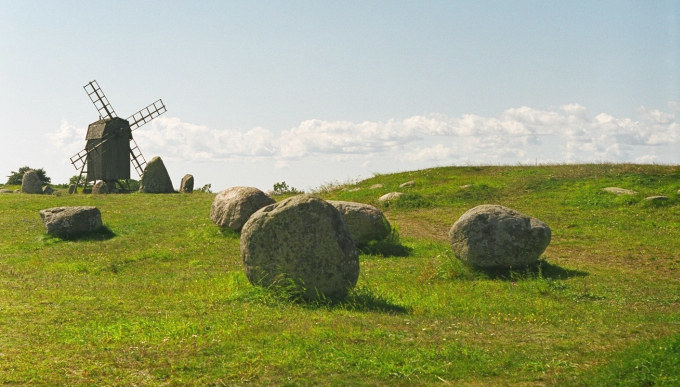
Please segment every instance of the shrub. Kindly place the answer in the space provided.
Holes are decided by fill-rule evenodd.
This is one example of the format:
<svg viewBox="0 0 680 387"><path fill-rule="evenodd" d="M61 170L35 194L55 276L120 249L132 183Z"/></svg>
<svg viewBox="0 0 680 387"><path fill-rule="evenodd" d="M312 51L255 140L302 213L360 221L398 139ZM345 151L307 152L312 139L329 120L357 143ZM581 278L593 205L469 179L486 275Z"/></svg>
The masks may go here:
<svg viewBox="0 0 680 387"><path fill-rule="evenodd" d="M284 181L280 182L273 185L273 189L275 194L300 194L304 192L293 187L289 187L287 183Z"/></svg>
<svg viewBox="0 0 680 387"><path fill-rule="evenodd" d="M47 177L45 172L42 168L38 169L32 168L27 166L23 166L17 171L11 171L11 172L6 183L8 185L21 185L23 177L26 172L30 170L35 170L43 184L47 184L51 183L51 178Z"/></svg>

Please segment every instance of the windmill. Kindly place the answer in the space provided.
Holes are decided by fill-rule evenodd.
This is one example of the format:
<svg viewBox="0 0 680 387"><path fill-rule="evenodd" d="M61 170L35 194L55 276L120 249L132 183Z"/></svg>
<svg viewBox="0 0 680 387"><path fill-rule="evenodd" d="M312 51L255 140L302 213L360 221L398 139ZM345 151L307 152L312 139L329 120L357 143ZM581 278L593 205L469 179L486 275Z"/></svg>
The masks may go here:
<svg viewBox="0 0 680 387"><path fill-rule="evenodd" d="M167 111L161 99L156 101L125 119L118 117L95 79L83 87L100 115L100 119L88 125L85 148L70 158L71 163L80 173L78 180L79 185L84 174L83 190L89 182L102 180L112 188L122 180L128 181L130 177L130 162L140 177L143 173L146 161L133 137L132 132Z"/></svg>

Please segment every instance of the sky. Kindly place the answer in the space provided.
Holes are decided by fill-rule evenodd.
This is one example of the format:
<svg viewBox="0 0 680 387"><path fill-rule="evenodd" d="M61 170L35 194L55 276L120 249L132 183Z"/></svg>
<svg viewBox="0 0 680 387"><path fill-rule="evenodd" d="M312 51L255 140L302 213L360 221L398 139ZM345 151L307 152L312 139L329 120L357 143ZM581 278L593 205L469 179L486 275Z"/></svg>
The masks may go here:
<svg viewBox="0 0 680 387"><path fill-rule="evenodd" d="M87 126L99 117L82 86L95 79L119 116L126 118L161 97L168 112L132 133L147 160L160 155L176 187L185 173L194 175L196 188L210 183L214 192L233 186L251 186L266 190L283 181L297 189L312 190L325 185L354 182L372 175L451 165L528 165L554 163L617 162L680 164L680 0L638 1L395 1L36 1L0 0L0 102L1 132L0 170L5 176L25 165L45 170L54 183L65 183L76 173L68 158L84 148Z"/></svg>

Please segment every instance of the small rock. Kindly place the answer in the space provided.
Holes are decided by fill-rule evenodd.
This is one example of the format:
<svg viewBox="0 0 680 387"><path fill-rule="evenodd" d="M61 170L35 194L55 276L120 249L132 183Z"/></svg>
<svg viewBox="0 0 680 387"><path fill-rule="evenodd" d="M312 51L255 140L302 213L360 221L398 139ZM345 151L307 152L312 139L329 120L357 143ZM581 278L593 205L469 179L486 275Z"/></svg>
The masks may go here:
<svg viewBox="0 0 680 387"><path fill-rule="evenodd" d="M382 203L387 202L394 200L398 200L400 197L404 195L404 193L398 192L391 192L381 196L381 197L377 200Z"/></svg>
<svg viewBox="0 0 680 387"><path fill-rule="evenodd" d="M415 181L411 180L403 183L399 185L400 188L411 187L415 185Z"/></svg>
<svg viewBox="0 0 680 387"><path fill-rule="evenodd" d="M654 196L646 197L645 200L651 202L661 202L669 200L669 197L660 195L656 196Z"/></svg>
<svg viewBox="0 0 680 387"><path fill-rule="evenodd" d="M307 299L314 299L321 295L334 299L344 298L350 289L355 286L359 275L359 262L358 253L351 235L340 213L332 205L321 199L310 195L298 195L263 208L254 213L243 227L240 243L241 255L247 278L252 284L265 287L281 287L290 289L291 285Z"/></svg>
<svg viewBox="0 0 680 387"><path fill-rule="evenodd" d="M214 199L210 211L210 217L213 222L220 227L226 227L238 232L248 220L250 216L258 210L275 202L276 201L257 188L237 186L226 189L218 193Z"/></svg>
<svg viewBox="0 0 680 387"><path fill-rule="evenodd" d="M464 184L466 185L461 185L460 188L462 189L466 189L471 187L473 185L469 184Z"/></svg>
<svg viewBox="0 0 680 387"><path fill-rule="evenodd" d="M356 192L361 190L361 188L360 187L356 187L356 188L349 189L349 192Z"/></svg>
<svg viewBox="0 0 680 387"><path fill-rule="evenodd" d="M376 189L383 188L383 184L378 184L380 183L376 184L375 184L369 187L371 189Z"/></svg>
<svg viewBox="0 0 680 387"><path fill-rule="evenodd" d="M46 185L47 186L42 187L42 193L48 195L50 195L54 193L54 188L53 190L50 186Z"/></svg>
<svg viewBox="0 0 680 387"><path fill-rule="evenodd" d="M617 187L607 187L602 190L616 195L634 195L638 193L635 191Z"/></svg>
<svg viewBox="0 0 680 387"><path fill-rule="evenodd" d="M10 194L15 192L13 190L5 189L0 189L0 194Z"/></svg>
<svg viewBox="0 0 680 387"><path fill-rule="evenodd" d="M182 179L180 185L180 192L185 193L192 193L193 191L194 183L194 179L193 175L189 174L186 174Z"/></svg>
<svg viewBox="0 0 680 387"><path fill-rule="evenodd" d="M174 193L174 189L170 177L164 164L160 157L155 157L147 163L141 178L139 192L148 193Z"/></svg>
<svg viewBox="0 0 680 387"><path fill-rule="evenodd" d="M108 194L110 191L108 184L102 180L98 180L93 186L91 192L93 194Z"/></svg>
<svg viewBox="0 0 680 387"><path fill-rule="evenodd" d="M75 207L58 207L41 210L39 212L43 222L47 234L63 237L69 237L84 233L95 231L102 226L101 214L98 208L91 206L79 206Z"/></svg>
<svg viewBox="0 0 680 387"><path fill-rule="evenodd" d="M390 235L391 227L384 215L379 209L367 204L343 201L335 201L329 200L328 202L336 208L341 214L356 245L360 246L364 245L373 240L381 240Z"/></svg>
<svg viewBox="0 0 680 387"><path fill-rule="evenodd" d="M449 240L455 256L462 261L477 267L488 268L496 267L501 268L513 268L526 266L535 263L550 243L551 237L551 230L544 222L499 205L480 205L469 210L460 217L453 225L449 232Z"/></svg>
<svg viewBox="0 0 680 387"><path fill-rule="evenodd" d="M38 176L37 172L33 170L29 170L24 173L22 180L21 192L29 194L42 194L42 182Z"/></svg>

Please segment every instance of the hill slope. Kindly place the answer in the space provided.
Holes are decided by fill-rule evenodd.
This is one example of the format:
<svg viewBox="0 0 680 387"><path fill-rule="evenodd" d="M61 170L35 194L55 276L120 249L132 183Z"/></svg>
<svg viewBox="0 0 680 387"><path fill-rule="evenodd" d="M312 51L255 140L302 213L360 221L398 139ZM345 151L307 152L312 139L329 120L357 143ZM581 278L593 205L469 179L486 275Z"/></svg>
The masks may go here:
<svg viewBox="0 0 680 387"><path fill-rule="evenodd" d="M249 285L240 267L239 235L218 230L207 217L214 194L63 196L0 195L0 380L6 383L97 384L220 384L265 383L412 384L453 383L607 384L628 374L630 383L680 382L677 360L680 354L680 167L600 164L523 167L451 167L376 176L348 187L325 187L316 193L323 198L367 202L381 207L400 236L372 246L362 255L359 284L347 301L337 304L298 304ZM445 237L449 228L464 211L483 202L501 204L541 219L552 228L553 238L538 269L486 274L464 266L453 257ZM38 210L61 205L96 205L109 232L71 241L44 236ZM377 197L392 190L407 193L403 200L382 207ZM601 191L611 185L639 191L635 196L618 196ZM670 199L658 205L643 200L650 195L667 195ZM399 184L413 180L413 187L399 188Z"/></svg>

